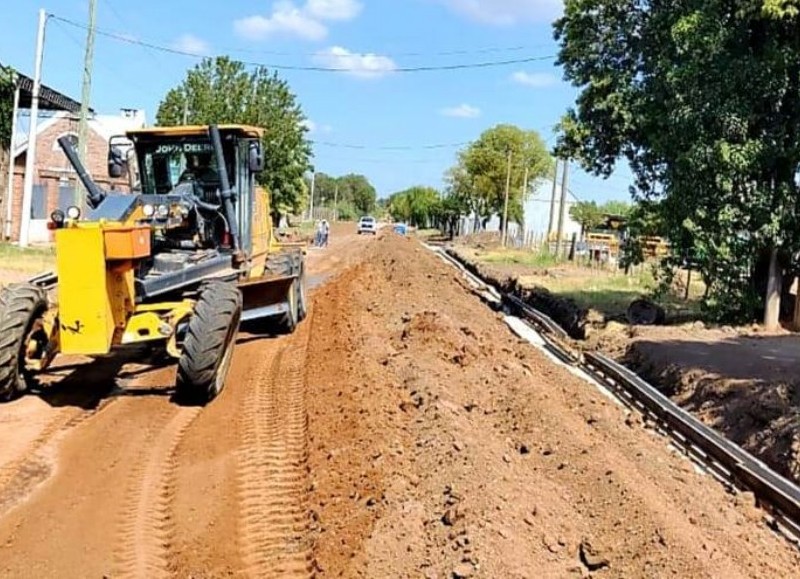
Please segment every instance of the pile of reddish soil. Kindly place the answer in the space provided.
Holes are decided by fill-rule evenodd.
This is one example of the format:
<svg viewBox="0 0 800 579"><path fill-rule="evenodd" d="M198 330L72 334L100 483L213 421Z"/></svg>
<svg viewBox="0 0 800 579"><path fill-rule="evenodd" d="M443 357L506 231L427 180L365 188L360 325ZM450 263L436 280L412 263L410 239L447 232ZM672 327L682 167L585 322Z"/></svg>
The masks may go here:
<svg viewBox="0 0 800 579"><path fill-rule="evenodd" d="M733 497L709 477L696 474L692 466L669 451L661 438L651 436L638 422L594 389L514 337L499 317L468 292L453 271L414 242L390 234L370 246L364 262L335 279L317 294L308 356L309 454L316 565L321 577L578 577L600 572L614 576L779 576L800 563L797 553L763 526L753 522L761 516L746 497Z"/></svg>
<svg viewBox="0 0 800 579"><path fill-rule="evenodd" d="M523 287L511 268L479 264L475 258L475 250L463 247L452 250L467 263L467 267L505 290L521 295L534 307L548 314L575 338L585 340L582 345L589 350L600 350L624 363L671 396L673 400L711 426L764 461L782 474L800 483L800 383L796 369L800 360L800 337L786 333L772 336L759 335L751 328L707 329L700 323L660 327L634 327L614 321L602 321L597 328L592 317L566 300Z"/></svg>

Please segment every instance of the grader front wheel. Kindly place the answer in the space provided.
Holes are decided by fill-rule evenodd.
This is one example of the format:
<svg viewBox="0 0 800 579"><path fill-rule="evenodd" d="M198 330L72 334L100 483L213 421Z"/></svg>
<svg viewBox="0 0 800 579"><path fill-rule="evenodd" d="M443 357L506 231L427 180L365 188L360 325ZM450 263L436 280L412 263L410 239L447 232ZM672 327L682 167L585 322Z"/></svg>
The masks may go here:
<svg viewBox="0 0 800 579"><path fill-rule="evenodd" d="M242 310L242 295L232 284L221 282L208 283L200 295L189 322L177 371L176 393L181 399L202 404L212 401L223 389L230 365Z"/></svg>
<svg viewBox="0 0 800 579"><path fill-rule="evenodd" d="M12 284L0 291L0 401L9 401L25 391L33 380L32 374L28 368L28 359L42 358L47 342L47 338L42 327L42 318L48 307L46 291L30 283Z"/></svg>

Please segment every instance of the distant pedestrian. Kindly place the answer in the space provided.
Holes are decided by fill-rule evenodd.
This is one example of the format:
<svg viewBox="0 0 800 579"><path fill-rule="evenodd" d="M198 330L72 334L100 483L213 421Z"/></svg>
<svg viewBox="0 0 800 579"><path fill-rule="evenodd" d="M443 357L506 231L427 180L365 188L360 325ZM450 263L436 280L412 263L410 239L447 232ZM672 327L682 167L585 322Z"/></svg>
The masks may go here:
<svg viewBox="0 0 800 579"><path fill-rule="evenodd" d="M315 247L321 247L323 240L323 221L317 220L315 227L315 231L314 244Z"/></svg>
<svg viewBox="0 0 800 579"><path fill-rule="evenodd" d="M324 218L322 221L322 246L327 248L329 239L330 232L330 228L329 223Z"/></svg>

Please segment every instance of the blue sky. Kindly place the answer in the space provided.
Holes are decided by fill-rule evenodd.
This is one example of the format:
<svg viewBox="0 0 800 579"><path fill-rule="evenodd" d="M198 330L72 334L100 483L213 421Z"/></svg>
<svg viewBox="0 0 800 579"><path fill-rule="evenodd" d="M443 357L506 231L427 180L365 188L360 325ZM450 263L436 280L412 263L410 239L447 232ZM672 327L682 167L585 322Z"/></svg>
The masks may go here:
<svg viewBox="0 0 800 579"><path fill-rule="evenodd" d="M97 0L97 29L140 41L201 55L229 54L241 60L279 65L348 69L342 72L280 71L293 88L311 123L317 169L334 175L352 172L367 174L382 196L417 183L441 187L443 172L453 164L458 144L473 140L485 129L502 122L537 130L552 144L552 126L573 102L577 91L563 82L552 58L557 52L550 23L561 12L562 0L283 0L203 2L196 0ZM161 51L97 35L91 105L100 113L113 113L122 108L143 108L152 123L160 99L200 59ZM0 61L32 74L38 8L73 22L86 23L89 0L22 0L4 5ZM80 96L85 30L56 19L48 20L42 81L76 99ZM579 198L599 201L628 198L629 172L621 169L608 180L595 179L576 170L572 172L570 188ZM404 73L396 69L540 58L536 61L505 66L457 70Z"/></svg>

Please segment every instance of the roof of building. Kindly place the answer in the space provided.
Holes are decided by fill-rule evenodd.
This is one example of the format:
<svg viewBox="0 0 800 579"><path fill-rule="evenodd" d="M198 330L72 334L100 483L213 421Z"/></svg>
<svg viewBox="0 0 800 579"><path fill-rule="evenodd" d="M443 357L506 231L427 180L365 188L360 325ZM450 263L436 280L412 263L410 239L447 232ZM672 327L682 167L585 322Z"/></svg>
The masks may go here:
<svg viewBox="0 0 800 579"><path fill-rule="evenodd" d="M128 136L132 137L143 136L185 136L208 135L208 125L185 125L181 126L166 126L142 128L127 131ZM261 138L264 134L264 129L253 126L234 124L221 124L217 127L222 131L237 132L246 137Z"/></svg>
<svg viewBox="0 0 800 579"><path fill-rule="evenodd" d="M40 90L39 109L45 111L60 111L69 112L77 114L80 110L81 104L77 101L52 88L42 84ZM22 73L14 69L12 69L16 76L17 84L20 90L19 103L19 109L30 109L32 103L33 79ZM10 67L5 67L0 61L0 68L12 68ZM89 109L91 113L95 112L91 109Z"/></svg>
<svg viewBox="0 0 800 579"><path fill-rule="evenodd" d="M124 135L129 131L146 126L146 117L144 111L126 109L119 115L96 115L90 118L88 122L89 129L97 134L107 141L113 136ZM37 134L41 135L60 120L73 120L76 134L78 129L78 120L73 114L65 112L58 112L45 119L40 119L37 125ZM15 158L27 149L28 132L19 130L16 135L13 154Z"/></svg>

